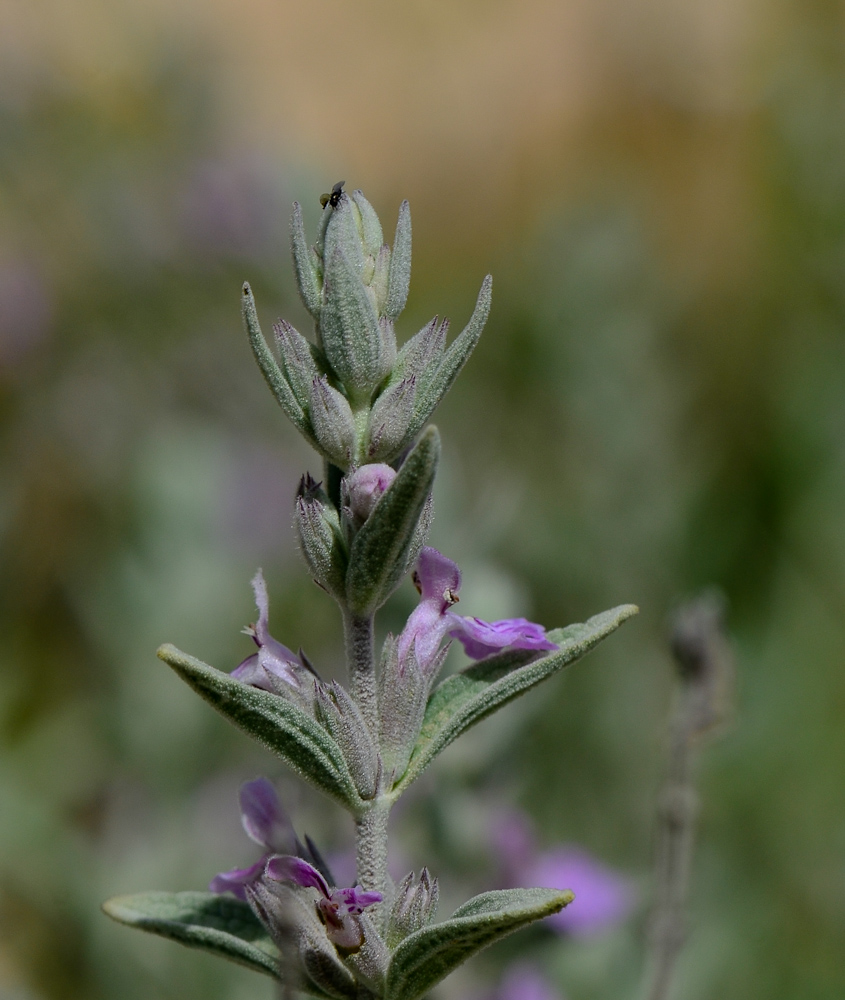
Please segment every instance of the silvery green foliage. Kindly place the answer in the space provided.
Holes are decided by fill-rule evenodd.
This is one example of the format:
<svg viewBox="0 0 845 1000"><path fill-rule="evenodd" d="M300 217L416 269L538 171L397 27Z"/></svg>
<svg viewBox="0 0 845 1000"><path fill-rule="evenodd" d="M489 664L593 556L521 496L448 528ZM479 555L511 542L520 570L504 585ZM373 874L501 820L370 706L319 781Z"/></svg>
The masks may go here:
<svg viewBox="0 0 845 1000"><path fill-rule="evenodd" d="M518 889L481 894L441 923L434 923L439 885L427 869L407 875L395 890L387 875L387 822L391 806L416 777L461 733L585 654L637 611L628 604L555 632L521 618L489 623L454 611L461 572L449 558L425 545L432 518L432 490L440 454L440 436L427 420L477 345L490 308L491 280L485 278L468 326L447 346L448 320L433 320L397 350L394 325L408 298L411 257L411 221L407 201L400 210L392 249L384 243L378 216L359 190L346 195L338 183L325 202L315 241L308 245L298 204L291 220L293 261L300 297L316 324L312 342L283 320L274 325L276 354L264 339L249 284L243 286L243 317L256 363L283 411L324 460L325 482L303 475L294 503L294 521L305 563L314 580L340 605L346 639L349 686L321 680L302 650L297 655L270 633L268 588L260 569L252 581L259 619L245 630L258 648L239 665L222 671L164 644L157 654L212 707L350 813L357 831L358 885L338 888L310 838L302 845L267 779L251 781L240 792L244 828L266 853L255 865L216 875L209 892L147 893L110 900L104 908L114 919L248 965L311 997L357 1000L419 1000L453 969L486 945L569 904L573 894L557 889ZM399 637L387 636L376 668L373 616L412 569L421 600ZM451 638L457 638L475 663L436 684Z"/></svg>
<svg viewBox="0 0 845 1000"><path fill-rule="evenodd" d="M250 287L244 285L243 308L244 320L254 356L279 405L306 439L330 462L345 471L367 462L395 462L416 438L477 344L490 309L491 277L485 278L470 323L447 350L445 342L448 323L433 321L398 352L394 324L407 302L411 260L411 219L407 201L401 205L392 249L384 243L381 225L375 212L361 192L342 193L324 208L315 244L307 244L300 205L295 204L291 224L293 260L300 298L315 321L315 341L311 343L283 319L274 326L279 357L275 356L262 335Z"/></svg>
<svg viewBox="0 0 845 1000"><path fill-rule="evenodd" d="M203 892L154 892L116 897L104 903L104 911L115 920L175 940L192 947L212 952L276 978L280 977L279 962L280 954L264 926L246 903L234 898Z"/></svg>

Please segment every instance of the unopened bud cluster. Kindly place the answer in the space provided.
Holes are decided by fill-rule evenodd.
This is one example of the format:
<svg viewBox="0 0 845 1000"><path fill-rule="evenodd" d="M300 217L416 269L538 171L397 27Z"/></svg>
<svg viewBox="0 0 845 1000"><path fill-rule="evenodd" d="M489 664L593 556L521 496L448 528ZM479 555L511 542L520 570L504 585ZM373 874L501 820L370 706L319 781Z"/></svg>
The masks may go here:
<svg viewBox="0 0 845 1000"><path fill-rule="evenodd" d="M368 463L392 463L410 446L447 390L480 336L490 306L490 279L486 279L469 325L447 351L446 345L447 322L432 321L398 351L394 324L407 302L411 263L411 219L407 201L401 205L392 249L384 241L380 220L360 190L347 194L340 191L325 205L314 244L307 244L300 206L295 203L291 226L292 247L298 289L304 305L315 321L315 342L310 342L284 319L274 325L278 358L271 351L262 337L249 285L244 285L244 315L256 358L279 403L300 431L329 462L345 472Z"/></svg>

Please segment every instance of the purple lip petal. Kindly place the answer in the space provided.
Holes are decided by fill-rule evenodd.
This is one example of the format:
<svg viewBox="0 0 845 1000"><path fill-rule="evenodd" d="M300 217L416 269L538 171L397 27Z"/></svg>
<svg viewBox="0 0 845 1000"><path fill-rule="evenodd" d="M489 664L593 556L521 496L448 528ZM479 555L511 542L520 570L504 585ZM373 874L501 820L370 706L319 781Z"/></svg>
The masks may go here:
<svg viewBox="0 0 845 1000"><path fill-rule="evenodd" d="M505 648L544 651L554 650L558 647L548 639L542 626L522 618L505 619L494 622L459 615L450 609L458 600L457 593L461 584L460 570L455 563L432 547L424 547L421 552L415 574L415 581L421 594L420 602L409 618L398 640L398 653L401 664L412 649L422 671L430 669L445 634L458 638L462 643L468 656L474 659L482 659Z"/></svg>
<svg viewBox="0 0 845 1000"><path fill-rule="evenodd" d="M209 892L218 893L231 892L240 899L245 900L246 896L244 887L253 882L263 874L265 861L262 859L246 869L236 869L217 874L209 884Z"/></svg>
<svg viewBox="0 0 845 1000"><path fill-rule="evenodd" d="M347 914L360 914L368 907L382 901L383 895L376 891L365 891L355 887L336 890L331 897L332 902L337 904L339 910L344 909Z"/></svg>
<svg viewBox="0 0 845 1000"><path fill-rule="evenodd" d="M264 777L242 784L239 794L242 824L248 836L255 842L271 851L287 850L294 837L290 823L281 806L275 787Z"/></svg>
<svg viewBox="0 0 845 1000"><path fill-rule="evenodd" d="M311 865L303 859L289 855L278 855L270 858L267 862L265 870L266 875L275 881L288 881L304 887L312 887L318 889L326 899L330 898L329 888L323 876Z"/></svg>
<svg viewBox="0 0 845 1000"><path fill-rule="evenodd" d="M486 622L477 618L460 616L450 612L451 626L448 634L458 639L463 645L468 656L475 659L480 659L506 648L543 651L554 650L557 646L546 638L545 631L539 624L530 622L524 618L505 619L493 622Z"/></svg>

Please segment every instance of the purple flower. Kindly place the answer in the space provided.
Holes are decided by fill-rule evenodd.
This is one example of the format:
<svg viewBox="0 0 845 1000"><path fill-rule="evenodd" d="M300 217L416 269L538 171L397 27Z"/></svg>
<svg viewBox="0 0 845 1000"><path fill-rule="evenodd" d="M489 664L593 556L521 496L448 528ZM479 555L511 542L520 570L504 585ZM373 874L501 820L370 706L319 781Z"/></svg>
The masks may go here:
<svg viewBox="0 0 845 1000"><path fill-rule="evenodd" d="M383 900L382 894L374 891L365 891L356 887L331 890L326 880L320 872L306 861L298 857L287 855L270 857L266 864L265 875L274 881L291 882L302 887L317 889L321 896L317 901L317 909L324 924L329 938L336 947L347 952L354 952L362 946L364 935L358 916L368 907Z"/></svg>
<svg viewBox="0 0 845 1000"><path fill-rule="evenodd" d="M556 645L548 640L542 627L523 618L507 619L489 623L477 618L461 616L451 610L452 606L459 601L458 594L461 584L461 574L457 565L432 547L423 547L414 576L414 582L421 595L420 603L409 618L398 642L398 654L401 663L413 649L419 666L425 671L433 664L442 640L447 635L458 638L471 658L479 659L508 648L542 651L557 649Z"/></svg>
<svg viewBox="0 0 845 1000"><path fill-rule="evenodd" d="M272 855L293 850L296 846L296 838L292 827L280 804L275 788L265 777L242 784L239 794L242 824L247 835L266 850L261 859L251 866L218 874L210 883L209 890L216 893L231 892L241 899L246 899L245 888L262 876L268 858Z"/></svg>
<svg viewBox="0 0 845 1000"><path fill-rule="evenodd" d="M299 689L301 681L298 675L303 669L300 659L290 650L271 636L269 632L269 602L265 580L260 568L251 582L259 615L258 622L243 631L252 637L259 651L248 657L231 672L231 676L249 685L272 692L276 691L280 682Z"/></svg>
<svg viewBox="0 0 845 1000"><path fill-rule="evenodd" d="M583 849L573 845L562 845L539 854L528 873L529 883L553 888L570 889L575 893L575 900L563 910L548 918L549 925L559 931L583 938L595 936L625 920L636 902L636 891L632 880L622 875L600 862Z"/></svg>
<svg viewBox="0 0 845 1000"><path fill-rule="evenodd" d="M506 648L533 650L552 650L557 648L556 644L549 641L542 626L522 618L505 619L490 623L474 617L452 616L460 622L447 634L460 639L468 656L474 659L480 659Z"/></svg>
<svg viewBox="0 0 845 1000"><path fill-rule="evenodd" d="M513 965L506 973L499 987L494 994L493 1000L560 1000L560 994L549 984L536 967L526 962L520 962Z"/></svg>
<svg viewBox="0 0 845 1000"><path fill-rule="evenodd" d="M490 844L500 861L502 881L508 885L536 885L559 889L572 889L576 899L562 911L547 918L547 924L557 931L580 937L596 935L622 922L628 915L635 904L637 895L633 880L604 865L583 849L574 845L559 845L543 852L538 852L530 819L519 810L502 810L488 826Z"/></svg>
<svg viewBox="0 0 845 1000"><path fill-rule="evenodd" d="M345 479L344 487L347 504L356 525L360 526L368 519L379 499L396 477L396 472L388 465L381 463L373 463L360 466Z"/></svg>

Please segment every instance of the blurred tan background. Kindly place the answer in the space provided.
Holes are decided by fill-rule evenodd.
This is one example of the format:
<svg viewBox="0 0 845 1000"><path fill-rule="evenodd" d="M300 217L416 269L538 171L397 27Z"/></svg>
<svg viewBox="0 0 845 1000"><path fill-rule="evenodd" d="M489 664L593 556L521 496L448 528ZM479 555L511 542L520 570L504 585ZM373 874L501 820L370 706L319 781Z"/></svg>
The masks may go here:
<svg viewBox="0 0 845 1000"><path fill-rule="evenodd" d="M433 541L465 567L462 610L491 618L523 613L552 627L631 600L643 614L578 669L447 755L396 826L407 868L429 862L455 897L486 885L485 861L471 845L480 821L476 804L517 803L532 816L544 843L576 842L639 881L643 905L625 926L589 944L539 935L475 963L445 998L488 989L508 961L530 951L560 994L576 1000L635 996L647 907L652 819L672 690L665 621L678 600L710 583L726 592L739 667L736 721L701 769L705 800L694 880L693 936L680 973L678 997L840 999L845 993L845 513L845 21L841 4L664 0L452 3L4 2L0 23L0 998L270 997L272 987L248 973L109 924L97 908L105 896L148 888L202 888L216 871L248 860L235 806L238 782L264 772L278 781L297 823L339 853L352 841L344 822L197 701L153 656L169 640L228 670L247 654L239 630L253 615L248 582L259 564L270 582L274 635L336 672L341 638L330 602L310 585L292 544L290 504L299 474L318 465L275 408L249 358L238 316L240 282L252 281L265 329L280 314L309 331L292 283L286 234L291 200L300 199L313 232L321 193L341 178L365 191L391 234L401 198L412 202L415 274L399 336L411 335L436 311L465 323L484 273L495 274L493 315L477 352L436 418L446 439ZM410 586L384 611L382 627L397 629L414 601Z"/></svg>

